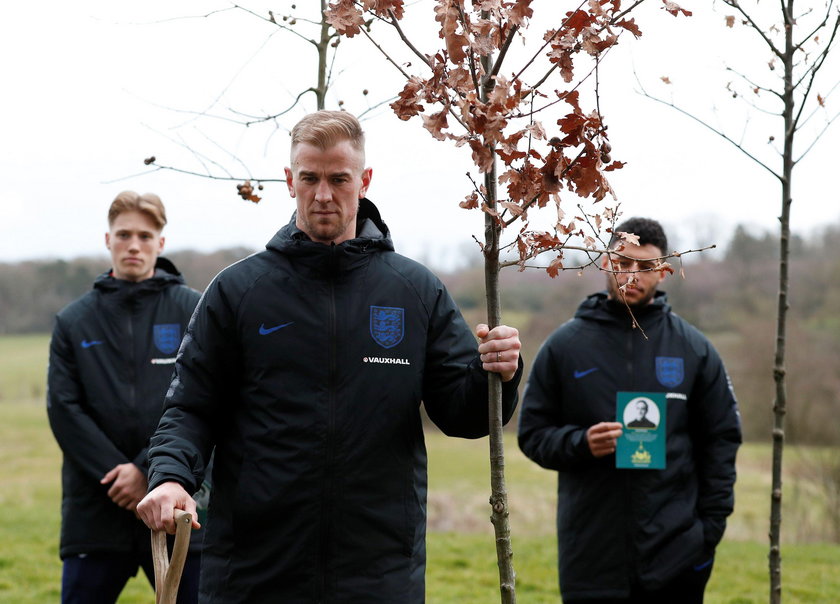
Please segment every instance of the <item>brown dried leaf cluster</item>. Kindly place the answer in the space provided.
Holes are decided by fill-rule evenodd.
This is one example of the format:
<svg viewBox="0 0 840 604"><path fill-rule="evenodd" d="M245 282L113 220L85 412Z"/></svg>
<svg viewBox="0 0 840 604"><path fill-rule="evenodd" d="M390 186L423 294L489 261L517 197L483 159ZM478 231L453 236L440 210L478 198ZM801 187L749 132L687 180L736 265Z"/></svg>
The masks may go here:
<svg viewBox="0 0 840 604"><path fill-rule="evenodd" d="M453 142L456 146L469 148L472 160L480 172L487 173L499 160L498 182L506 194L495 203L488 202L485 191L475 190L458 204L465 209L480 208L506 226L519 219L523 225L516 243L522 263L540 251L560 248L570 235L584 235L583 227L615 218L604 213L591 217L568 217L560 209L560 196L569 193L598 201L613 193L606 176L625 164L611 159L606 123L597 110L583 108L577 86L570 85L575 79L575 57L582 54L598 60L616 44L623 31L637 38L642 33L633 19L622 13L622 0L591 0L565 13L557 26L536 37L539 48L526 65L486 71L488 58L499 60L511 43L521 44L534 12L530 0L434 0L434 17L442 43L436 52L418 64L424 72L410 75L391 108L402 121L420 116L424 128L437 140ZM367 18L377 17L396 26L404 13L402 0L337 0L328 5L327 20L340 33L349 37L357 34ZM557 205L558 217L555 233L537 233L527 230L528 209L545 207L551 200ZM674 15L691 15L670 0L663 0L663 8ZM541 56L551 65L548 75L531 66ZM562 252L549 266L549 274L562 269ZM554 72L559 73L564 85L548 77ZM538 119L551 114L549 123Z"/></svg>
<svg viewBox="0 0 840 604"><path fill-rule="evenodd" d="M254 193L254 188L250 180L247 180L236 185L238 195L243 199L247 201L251 201L254 203L259 203L262 198ZM262 185L257 185L260 190L263 188Z"/></svg>

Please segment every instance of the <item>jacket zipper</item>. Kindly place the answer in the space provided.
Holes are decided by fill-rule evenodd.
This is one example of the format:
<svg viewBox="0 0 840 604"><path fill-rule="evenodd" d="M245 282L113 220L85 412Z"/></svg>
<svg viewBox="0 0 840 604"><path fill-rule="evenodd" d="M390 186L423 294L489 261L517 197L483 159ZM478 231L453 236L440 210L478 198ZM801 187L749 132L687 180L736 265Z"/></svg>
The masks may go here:
<svg viewBox="0 0 840 604"><path fill-rule="evenodd" d="M127 329L128 335L127 339L129 359L128 366L129 377L128 381L129 387L129 402L132 410L137 409L136 392L136 378L137 372L136 361L136 344L134 336L134 319L137 306L133 298L129 298L128 302L129 308Z"/></svg>
<svg viewBox="0 0 840 604"><path fill-rule="evenodd" d="M336 385L337 361L337 325L335 293L335 281L337 274L337 264L336 247L333 242L329 259L329 353L328 398L325 473L321 519L321 536L318 581L318 603L325 602L327 591L327 567L332 524L331 519L333 506L334 488L335 424L337 389Z"/></svg>
<svg viewBox="0 0 840 604"><path fill-rule="evenodd" d="M629 472L624 471L624 482L625 504L623 507L625 511L625 526L629 527L629 534L627 534L626 553L629 569L628 583L632 590L634 578L638 576L638 562L636 552L637 551L634 530L635 526L634 517L632 512L635 502L634 498L633 481L630 479ZM637 383L635 378L634 369L634 349L633 345L634 327L627 329L627 368L630 386L629 390L634 391ZM640 329L639 326L634 329Z"/></svg>
<svg viewBox="0 0 840 604"><path fill-rule="evenodd" d="M633 328L626 329L628 335L627 340L627 366L628 376L630 379L631 391L635 388L636 380L635 381L633 358ZM635 328L639 330L639 327Z"/></svg>

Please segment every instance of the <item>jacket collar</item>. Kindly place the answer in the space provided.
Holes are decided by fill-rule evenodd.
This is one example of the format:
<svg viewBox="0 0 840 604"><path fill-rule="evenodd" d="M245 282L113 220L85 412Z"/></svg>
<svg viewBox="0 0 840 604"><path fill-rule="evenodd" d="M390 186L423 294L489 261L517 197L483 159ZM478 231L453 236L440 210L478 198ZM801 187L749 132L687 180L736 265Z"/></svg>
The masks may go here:
<svg viewBox="0 0 840 604"><path fill-rule="evenodd" d="M159 291L171 285L184 284L185 280L173 263L164 257L158 257L156 262L154 276L138 282L127 281L115 278L110 270L99 275L94 282L94 288L107 293L122 292L129 294Z"/></svg>
<svg viewBox="0 0 840 604"><path fill-rule="evenodd" d="M293 214L289 222L275 234L265 247L269 250L293 258L297 262L315 269L326 270L330 272L347 270L367 260L369 254L381 251L393 251L394 247L390 235L389 229L382 219L378 210L372 202L365 198L360 200L356 226L356 237L337 245L328 245L313 241L295 225L296 213Z"/></svg>
<svg viewBox="0 0 840 604"><path fill-rule="evenodd" d="M628 325L632 324L627 307L621 302L609 299L606 291L600 291L589 296L582 302L575 313L575 317L605 322L616 322ZM667 299L667 294L663 291L657 291L652 301L646 306L632 309L633 316L640 322L657 320L671 312L671 307Z"/></svg>
<svg viewBox="0 0 840 604"><path fill-rule="evenodd" d="M377 208L369 199L363 198L359 203L356 226L356 237L335 247L372 246L387 250L394 250L388 227L383 221ZM288 223L277 232L267 244L266 248L281 252L286 252L295 247L302 241L314 243L326 248L331 247L324 244L312 242L308 236L296 226L296 211Z"/></svg>

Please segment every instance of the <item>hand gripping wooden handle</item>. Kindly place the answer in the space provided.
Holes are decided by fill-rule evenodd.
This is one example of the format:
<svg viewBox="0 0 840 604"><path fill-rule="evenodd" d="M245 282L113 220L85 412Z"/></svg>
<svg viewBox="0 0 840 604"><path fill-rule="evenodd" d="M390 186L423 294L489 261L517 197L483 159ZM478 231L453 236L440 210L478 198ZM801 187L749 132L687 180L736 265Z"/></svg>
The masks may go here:
<svg viewBox="0 0 840 604"><path fill-rule="evenodd" d="M189 545L192 520L192 515L184 510L175 509L174 518L176 525L176 535L171 560L169 558L167 550L167 540L165 531L152 531L151 540L155 579L156 604L175 604L179 585Z"/></svg>

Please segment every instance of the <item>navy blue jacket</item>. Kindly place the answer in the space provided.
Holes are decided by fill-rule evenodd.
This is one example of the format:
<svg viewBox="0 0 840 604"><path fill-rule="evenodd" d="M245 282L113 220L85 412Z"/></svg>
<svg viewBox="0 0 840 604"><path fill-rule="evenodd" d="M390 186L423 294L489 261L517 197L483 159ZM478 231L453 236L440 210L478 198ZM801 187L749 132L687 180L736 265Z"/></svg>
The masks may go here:
<svg viewBox="0 0 840 604"><path fill-rule="evenodd" d="M735 456L742 437L736 400L721 360L706 337L670 310L665 294L659 291L650 305L633 311L642 329L633 327L625 305L607 300L605 291L591 296L580 305L574 319L561 326L545 342L535 360L523 398L519 427L519 444L524 453L541 466L558 471L557 525L561 592L564 599L627 598L632 581L655 590L680 572L709 560L724 531L726 520L734 506ZM596 460L587 445L586 430L598 422L616 421L616 396L618 391L666 393L666 470L616 470L614 454Z"/></svg>
<svg viewBox="0 0 840 604"><path fill-rule="evenodd" d="M62 470L62 522L60 554L62 558L80 553L149 551L149 531L134 513L117 506L107 495L108 485L100 485L100 479L116 465L131 462L144 472L148 472L147 447L163 410L164 395L172 378L175 358L182 336L201 294L186 286L180 274L168 260L159 257L153 277L136 283L117 279L108 272L97 277L92 290L57 313L50 346L47 401L49 422L64 456ZM200 534L193 536L193 548L200 546Z"/></svg>
<svg viewBox="0 0 840 604"><path fill-rule="evenodd" d="M163 416L151 447L152 486L173 480L192 490L201 482L211 447L217 447L200 586L201 602L263 602L420 603L424 601L426 493L426 456L420 410L421 400L430 418L447 434L472 438L488 434L487 377L478 358L476 341L441 282L423 266L395 253L386 228L372 202L361 200L356 238L334 246L313 242L291 222L268 243L267 249L223 270L209 286L187 331ZM518 377L503 386L505 420L513 414Z"/></svg>

